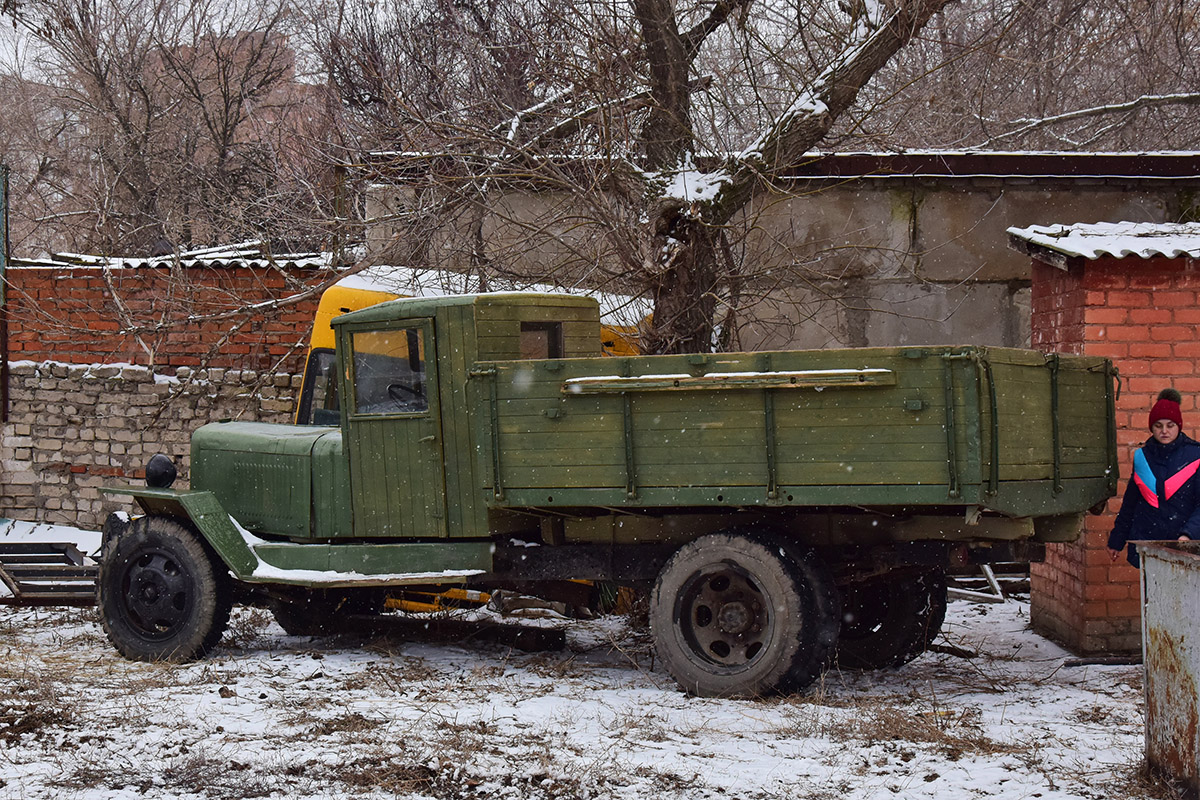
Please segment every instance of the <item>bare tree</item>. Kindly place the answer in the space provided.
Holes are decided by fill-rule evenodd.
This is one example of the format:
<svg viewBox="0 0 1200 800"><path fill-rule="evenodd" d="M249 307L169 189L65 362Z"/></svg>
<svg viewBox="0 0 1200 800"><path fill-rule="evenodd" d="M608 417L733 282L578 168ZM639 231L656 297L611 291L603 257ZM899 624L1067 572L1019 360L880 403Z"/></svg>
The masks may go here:
<svg viewBox="0 0 1200 800"><path fill-rule="evenodd" d="M978 0L946 7L927 32L880 73L867 94L867 114L858 114L855 126L839 126L836 141L843 146L865 139L888 146L989 149L1128 151L1193 149L1200 145L1200 62L1193 56L1200 44L1200 9L1195 4L1166 0L1132 0L1118 4L1096 0L1049 0L1037 3L1009 3Z"/></svg>
<svg viewBox="0 0 1200 800"><path fill-rule="evenodd" d="M55 134L62 148L45 152L47 167L62 179L52 187L57 201L40 219L76 248L108 253L153 253L245 239L266 239L283 247L323 245L330 237L334 190L332 165L313 144L326 138L324 107L315 87L296 80L290 1L280 0L251 4L196 0L48 0L19 6L18 18L37 43L23 80L37 83L59 117L70 122Z"/></svg>
<svg viewBox="0 0 1200 800"><path fill-rule="evenodd" d="M730 309L731 293L746 276L731 252L730 224L763 194L855 104L858 92L949 0L904 0L853 3L842 13L821 2L803 3L795 19L779 4L732 0L693 5L661 0L511 3L500 0L416 0L387 8L359 6L318 19L318 46L348 117L371 147L394 147L393 169L422 169L441 189L439 207L469 208L482 194L520 183L569 194L583 205L578 216L549 218L537 224L539 234L568 240L574 228L589 227L605 242L614 260L605 275L653 297L655 310L647 347L660 352L707 350L715 343L722 303ZM721 50L710 72L706 49Z"/></svg>

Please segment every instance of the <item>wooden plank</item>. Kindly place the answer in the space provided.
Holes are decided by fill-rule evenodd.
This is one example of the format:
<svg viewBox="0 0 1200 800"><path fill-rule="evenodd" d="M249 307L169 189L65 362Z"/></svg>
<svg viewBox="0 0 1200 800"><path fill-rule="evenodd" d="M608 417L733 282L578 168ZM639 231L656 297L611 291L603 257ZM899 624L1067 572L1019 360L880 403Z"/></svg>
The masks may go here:
<svg viewBox="0 0 1200 800"><path fill-rule="evenodd" d="M501 431L501 445L506 453L515 453L523 451L543 452L547 453L562 450L603 451L608 449L624 451L624 436L619 427L604 429L596 427L589 429L573 430L565 428L556 428L552 430L529 428L523 430L509 427L507 421Z"/></svg>
<svg viewBox="0 0 1200 800"><path fill-rule="evenodd" d="M624 440L621 419L613 415L602 415L590 419L581 415L569 415L551 418L541 414L534 416L504 416L501 423L502 444L506 450L514 448L552 449L560 446L615 447ZM776 434L777 445L782 453L815 448L863 447L867 450L903 446L944 446L945 436L941 426L933 424L870 427L848 424L821 427L791 426L778 428ZM643 426L650 421L641 416L637 418L634 434L637 447L677 447L716 446L736 440L765 443L764 419L760 413L756 419L747 415L717 420L683 418L655 420L653 428Z"/></svg>
<svg viewBox="0 0 1200 800"><path fill-rule="evenodd" d="M543 465L536 467L512 465L506 461L503 470L503 479L506 492L526 488L541 488L553 490L563 490L582 487L594 487L625 488L623 465L601 464L579 464Z"/></svg>
<svg viewBox="0 0 1200 800"><path fill-rule="evenodd" d="M595 322L598 330L600 317L598 306L586 302L577 304L572 296L561 295L573 298L566 302L555 300L548 302L522 300L520 303L499 303L479 302L474 305L477 324L529 321L545 322L562 321L573 321L582 323Z"/></svg>
<svg viewBox="0 0 1200 800"><path fill-rule="evenodd" d="M528 449L515 447L505 448L502 464L503 474L507 476L510 469L545 466L554 468L573 465L586 466L606 466L611 468L624 467L624 446L602 448L590 448L586 447L574 448L564 447L550 450Z"/></svg>
<svg viewBox="0 0 1200 800"><path fill-rule="evenodd" d="M944 458L946 437L942 426L923 425L903 428L883 426L866 433L858 429L858 435L850 435L856 430L853 426L818 428L785 428L777 430L777 446L782 456L792 452L803 452L814 449L835 449L841 446L859 445L877 452L904 447L923 447L940 448Z"/></svg>
<svg viewBox="0 0 1200 800"><path fill-rule="evenodd" d="M683 373L650 375L627 377L581 377L564 380L562 388L563 394L607 394L631 391L641 392L662 391L728 391L742 389L811 390L865 388L896 385L895 372L884 369L839 370L818 370L722 372L711 372L700 375Z"/></svg>
<svg viewBox="0 0 1200 800"><path fill-rule="evenodd" d="M442 434L447 498L456 498L455 502L447 503L447 535L466 537L487 535L486 507L475 487L482 484L473 447L475 436L474 426L480 423L470 411L469 387L460 383L470 364L469 356L473 353L472 309L468 306L449 307L438 321L438 354L443 366L439 371L439 397L442 408Z"/></svg>
<svg viewBox="0 0 1200 800"><path fill-rule="evenodd" d="M583 415L568 415L551 418L544 414L524 416L511 416L506 414L501 417L500 426L500 435L506 437L545 434L563 438L575 435L596 433L623 436L622 421L618 415L607 414L590 417Z"/></svg>

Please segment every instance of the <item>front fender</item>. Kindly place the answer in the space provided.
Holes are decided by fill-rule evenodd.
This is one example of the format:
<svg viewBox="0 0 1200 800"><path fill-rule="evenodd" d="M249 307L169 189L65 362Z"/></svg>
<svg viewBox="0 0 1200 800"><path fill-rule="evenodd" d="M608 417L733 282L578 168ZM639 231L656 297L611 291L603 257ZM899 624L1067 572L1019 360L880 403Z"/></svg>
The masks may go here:
<svg viewBox="0 0 1200 800"><path fill-rule="evenodd" d="M205 491L181 491L163 488L117 486L101 488L105 494L131 496L146 514L175 518L197 530L237 579L247 580L259 565L259 560L236 527L227 512L213 493Z"/></svg>
<svg viewBox="0 0 1200 800"><path fill-rule="evenodd" d="M237 580L249 583L293 585L315 587L338 587L455 584L492 570L492 540L415 542L379 544L363 543L299 543L283 541L265 541L238 526L212 492L122 486L103 489L106 494L132 496L147 514L172 517L198 531Z"/></svg>

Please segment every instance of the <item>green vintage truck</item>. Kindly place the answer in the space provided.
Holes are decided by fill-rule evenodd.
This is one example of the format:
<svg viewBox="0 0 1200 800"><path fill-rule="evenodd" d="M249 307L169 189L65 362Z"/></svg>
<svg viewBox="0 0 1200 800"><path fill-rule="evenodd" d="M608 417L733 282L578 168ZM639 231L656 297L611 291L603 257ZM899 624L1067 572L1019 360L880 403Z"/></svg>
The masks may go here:
<svg viewBox="0 0 1200 800"><path fill-rule="evenodd" d="M314 401L337 413L337 427L221 422L202 426L191 438L190 489L169 489L174 470L148 465L148 486L109 489L134 498L143 515L107 526L98 593L104 628L118 651L133 659L189 659L202 656L219 641L234 601L266 604L289 633L325 631L344 615L378 613L389 588L457 585L547 587L574 578L650 587L653 640L664 666L685 690L702 695L746 696L805 687L830 663L863 668L900 665L925 650L945 615L947 566L1039 557L1046 543L1075 539L1083 513L1115 492L1114 369L1105 359L970 346L602 357L596 301L548 294L504 293L396 300L335 318L337 355Z"/></svg>

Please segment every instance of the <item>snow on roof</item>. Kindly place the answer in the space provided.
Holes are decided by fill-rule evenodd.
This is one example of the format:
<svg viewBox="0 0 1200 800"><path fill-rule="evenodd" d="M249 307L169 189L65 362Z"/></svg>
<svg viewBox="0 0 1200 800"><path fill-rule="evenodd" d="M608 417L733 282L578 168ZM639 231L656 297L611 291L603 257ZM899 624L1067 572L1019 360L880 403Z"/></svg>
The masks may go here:
<svg viewBox="0 0 1200 800"><path fill-rule="evenodd" d="M73 268L93 268L122 269L168 267L178 263L184 266L263 266L270 264L292 268L309 269L329 268L337 265L333 253L328 252L298 253L273 253L262 242L248 241L241 243L189 250L165 255L148 257L132 256L109 256L69 253L56 253L44 258L34 259L13 259L12 264L19 267L56 269Z"/></svg>
<svg viewBox="0 0 1200 800"><path fill-rule="evenodd" d="M999 150L961 149L953 150L902 149L891 151L858 150L837 152L808 151L785 170L782 177L794 180L809 180L858 178L877 180L922 178L993 179L1018 178L1081 180L1104 179L1142 181L1173 181L1194 182L1200 178L1200 151L1181 150L1113 151ZM762 142L756 142L740 152L698 152L695 161L701 172L711 172L757 152ZM431 152L379 151L370 155L382 161L388 159L410 165L417 161L433 161L448 154ZM560 157L585 162L602 158L561 152ZM378 185L395 185L396 180Z"/></svg>
<svg viewBox="0 0 1200 800"><path fill-rule="evenodd" d="M1088 224L1014 227L1006 229L1011 239L1022 250L1031 254L1043 249L1062 256L1083 258L1094 260L1103 256L1118 258L1136 256L1145 259L1157 257L1178 258L1200 258L1200 223L1097 222Z"/></svg>
<svg viewBox="0 0 1200 800"><path fill-rule="evenodd" d="M609 323L634 326L652 312L652 303L642 298L593 290L585 288L522 281L514 279L489 278L485 289L478 276L455 272L386 265L376 265L338 280L337 285L349 288L380 292L407 297L438 297L454 294L474 294L482 292L518 291L566 294L595 298L599 302L601 315Z"/></svg>

